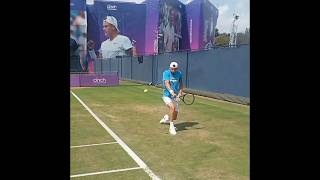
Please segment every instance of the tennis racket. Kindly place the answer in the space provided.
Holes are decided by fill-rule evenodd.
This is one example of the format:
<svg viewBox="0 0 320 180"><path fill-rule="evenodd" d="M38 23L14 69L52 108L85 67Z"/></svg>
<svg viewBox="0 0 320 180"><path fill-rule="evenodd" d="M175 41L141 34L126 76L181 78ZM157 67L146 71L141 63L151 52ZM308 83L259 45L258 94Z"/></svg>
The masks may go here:
<svg viewBox="0 0 320 180"><path fill-rule="evenodd" d="M186 93L181 96L178 97L187 105L192 105L194 103L195 99L195 98L194 94Z"/></svg>

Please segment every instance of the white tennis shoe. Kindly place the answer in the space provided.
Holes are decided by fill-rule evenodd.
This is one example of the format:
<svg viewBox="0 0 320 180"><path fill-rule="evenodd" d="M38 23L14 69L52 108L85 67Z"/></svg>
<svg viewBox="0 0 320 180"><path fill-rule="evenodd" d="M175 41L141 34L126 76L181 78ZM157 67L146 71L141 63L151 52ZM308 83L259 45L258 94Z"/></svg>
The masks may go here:
<svg viewBox="0 0 320 180"><path fill-rule="evenodd" d="M160 120L160 124L169 124L170 123L169 116L167 114Z"/></svg>
<svg viewBox="0 0 320 180"><path fill-rule="evenodd" d="M177 134L176 129L176 128L173 123L171 125L170 123L169 132L171 135L176 135Z"/></svg>

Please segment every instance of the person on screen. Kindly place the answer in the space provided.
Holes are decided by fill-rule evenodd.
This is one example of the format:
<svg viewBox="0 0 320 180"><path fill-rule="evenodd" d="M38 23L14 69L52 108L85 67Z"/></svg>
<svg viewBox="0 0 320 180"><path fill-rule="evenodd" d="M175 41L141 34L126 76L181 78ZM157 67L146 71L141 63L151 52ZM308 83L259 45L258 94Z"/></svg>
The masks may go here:
<svg viewBox="0 0 320 180"><path fill-rule="evenodd" d="M168 52L172 52L173 50L173 46L175 35L175 31L173 22L174 18L174 10L171 8L169 12L169 21L166 25L164 29L164 37L165 51Z"/></svg>
<svg viewBox="0 0 320 180"><path fill-rule="evenodd" d="M81 69L80 58L79 49L78 51L79 46L77 42L74 38L70 36L70 71L73 72L81 72Z"/></svg>
<svg viewBox="0 0 320 180"><path fill-rule="evenodd" d="M179 71L178 70L178 63L176 62L171 62L169 68L163 72L163 93L164 93L162 98L164 102L169 109L170 119L168 114L165 115L160 121L161 124L170 124L169 131L170 135L175 135L176 133L176 127L174 126L174 122L177 118L179 109L179 103L178 105L179 100L179 96L182 96L183 90L183 85L182 80L183 76L181 72Z"/></svg>
<svg viewBox="0 0 320 180"><path fill-rule="evenodd" d="M97 59L96 53L95 50L95 42L93 40L89 40L87 43L87 47L88 51L87 56L88 68L88 72L90 73L94 73L94 63L95 59Z"/></svg>
<svg viewBox="0 0 320 180"><path fill-rule="evenodd" d="M114 58L118 56L132 56L133 54L133 46L129 38L123 35L120 35L120 31L118 27L117 19L115 17L111 16L107 16L103 21L103 32L104 30L106 36L110 38L103 42L102 41L101 46L99 51L100 53L100 57L105 58Z"/></svg>

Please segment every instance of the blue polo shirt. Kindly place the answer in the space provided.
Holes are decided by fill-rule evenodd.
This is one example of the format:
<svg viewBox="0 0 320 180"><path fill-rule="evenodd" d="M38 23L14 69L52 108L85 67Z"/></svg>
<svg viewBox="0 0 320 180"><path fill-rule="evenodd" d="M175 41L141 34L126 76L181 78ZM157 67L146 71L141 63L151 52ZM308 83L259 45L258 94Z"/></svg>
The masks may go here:
<svg viewBox="0 0 320 180"><path fill-rule="evenodd" d="M169 80L171 85L171 86L176 94L178 94L180 90L180 79L182 82L182 73L179 71L172 73L169 68L168 70L163 71L163 85L164 91L163 89L164 95L170 98L172 98L170 93L166 86L165 85L165 80Z"/></svg>

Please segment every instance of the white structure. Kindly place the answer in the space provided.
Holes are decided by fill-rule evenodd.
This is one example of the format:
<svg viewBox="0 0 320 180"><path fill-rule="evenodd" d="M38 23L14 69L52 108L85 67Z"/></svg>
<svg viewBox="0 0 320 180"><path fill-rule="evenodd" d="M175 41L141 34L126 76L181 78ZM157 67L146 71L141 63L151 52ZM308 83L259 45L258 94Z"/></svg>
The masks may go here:
<svg viewBox="0 0 320 180"><path fill-rule="evenodd" d="M86 4L89 5L94 5L94 0L86 0Z"/></svg>
<svg viewBox="0 0 320 180"><path fill-rule="evenodd" d="M231 47L236 46L237 42L236 43L237 39L237 26L235 22L239 19L239 16L238 15L234 13L233 15L234 17L232 24L232 28L230 36L229 46Z"/></svg>

